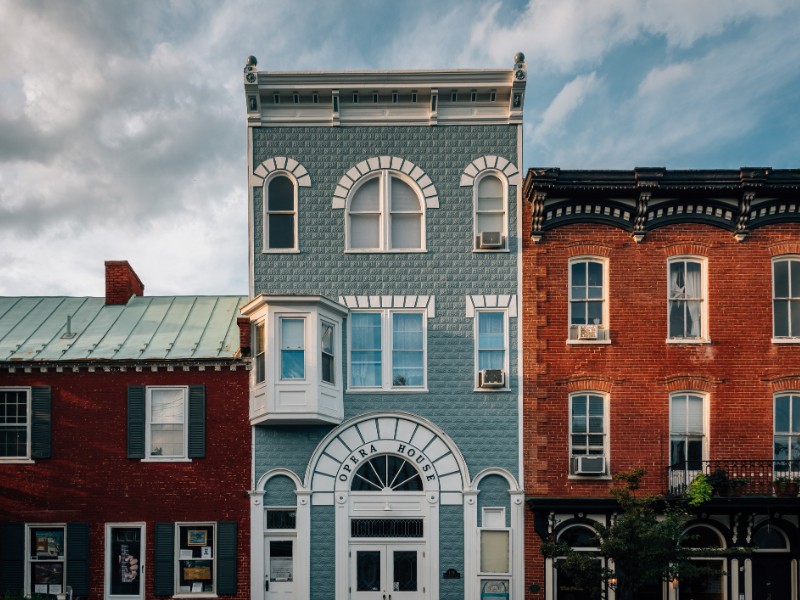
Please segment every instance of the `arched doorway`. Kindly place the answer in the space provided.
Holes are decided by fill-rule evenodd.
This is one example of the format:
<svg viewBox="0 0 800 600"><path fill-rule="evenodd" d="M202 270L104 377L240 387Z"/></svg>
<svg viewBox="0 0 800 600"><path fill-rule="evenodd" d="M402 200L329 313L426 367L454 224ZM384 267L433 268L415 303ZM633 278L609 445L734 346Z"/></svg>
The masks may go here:
<svg viewBox="0 0 800 600"><path fill-rule="evenodd" d="M749 597L761 600L777 600L792 598L792 559L790 555L789 539L783 530L767 521L754 531L752 540L753 552L751 560L752 578L752 589Z"/></svg>

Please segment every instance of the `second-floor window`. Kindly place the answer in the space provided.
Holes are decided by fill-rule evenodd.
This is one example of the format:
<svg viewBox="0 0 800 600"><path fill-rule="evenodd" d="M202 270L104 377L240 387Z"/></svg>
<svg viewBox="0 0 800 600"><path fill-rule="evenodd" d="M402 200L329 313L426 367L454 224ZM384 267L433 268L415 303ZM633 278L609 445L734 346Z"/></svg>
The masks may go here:
<svg viewBox="0 0 800 600"><path fill-rule="evenodd" d="M669 260L668 267L668 337L673 340L702 340L707 338L705 283L705 262L696 258L677 258Z"/></svg>
<svg viewBox="0 0 800 600"><path fill-rule="evenodd" d="M701 469L705 451L705 400L702 395L690 393L677 393L670 396L670 464L674 467L695 471Z"/></svg>
<svg viewBox="0 0 800 600"><path fill-rule="evenodd" d="M186 457L187 409L187 387L147 387L147 457L157 459L173 459Z"/></svg>
<svg viewBox="0 0 800 600"><path fill-rule="evenodd" d="M496 310L478 310L475 316L477 320L476 345L477 387L491 387L504 388L508 387L507 374L508 376L507 355L508 341L506 319L506 311Z"/></svg>
<svg viewBox="0 0 800 600"><path fill-rule="evenodd" d="M424 388L426 384L425 353L425 315L422 311L382 310L376 311L353 312L350 317L350 388L402 389L407 388Z"/></svg>
<svg viewBox="0 0 800 600"><path fill-rule="evenodd" d="M800 392L776 395L774 402L774 460L779 462L775 466L776 471L789 471L796 472L800 471Z"/></svg>
<svg viewBox="0 0 800 600"><path fill-rule="evenodd" d="M570 396L570 455L572 459L572 473L581 475L588 474L604 474L606 470L605 460L607 453L607 422L605 405L606 400L603 395L595 393L577 393Z"/></svg>
<svg viewBox="0 0 800 600"><path fill-rule="evenodd" d="M266 324L263 320L255 324L255 347L254 351L255 359L255 383L263 383L266 378L266 364L265 360L266 354Z"/></svg>
<svg viewBox="0 0 800 600"><path fill-rule="evenodd" d="M30 390L25 388L2 388L0 392L0 459L13 458L28 458L30 453L30 416L29 412L30 402Z"/></svg>
<svg viewBox="0 0 800 600"><path fill-rule="evenodd" d="M475 248L486 250L499 250L507 247L506 206L506 196L504 183L501 179L493 174L489 173L481 177L475 186L476 192L474 221L475 231Z"/></svg>
<svg viewBox="0 0 800 600"><path fill-rule="evenodd" d="M269 179L265 186L266 196L265 203L264 250L297 250L297 208L296 187L293 180L286 176L279 174Z"/></svg>
<svg viewBox="0 0 800 600"><path fill-rule="evenodd" d="M577 258L570 261L569 286L569 340L592 341L606 339L607 325L607 303L606 266L603 260L595 258Z"/></svg>
<svg viewBox="0 0 800 600"><path fill-rule="evenodd" d="M321 362L321 378L323 382L335 384L335 326L327 321L322 321L320 327L320 334L321 340L320 344Z"/></svg>
<svg viewBox="0 0 800 600"><path fill-rule="evenodd" d="M773 263L773 295L774 327L773 334L775 338L795 338L800 339L800 257L776 259Z"/></svg>
<svg viewBox="0 0 800 600"><path fill-rule="evenodd" d="M305 318L280 318L281 329L280 376L282 380L305 379Z"/></svg>

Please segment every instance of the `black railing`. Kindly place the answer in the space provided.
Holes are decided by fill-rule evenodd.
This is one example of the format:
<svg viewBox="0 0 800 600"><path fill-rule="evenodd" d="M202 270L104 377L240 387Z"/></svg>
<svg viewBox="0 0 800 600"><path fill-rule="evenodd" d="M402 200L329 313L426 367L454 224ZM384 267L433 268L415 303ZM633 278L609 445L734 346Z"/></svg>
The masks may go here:
<svg viewBox="0 0 800 600"><path fill-rule="evenodd" d="M800 482L800 461L746 460L711 460L707 461L694 461L673 465L667 468L667 491L670 496L682 495L700 473L706 475L713 489L713 496L765 496L769 495L786 496L797 496Z"/></svg>

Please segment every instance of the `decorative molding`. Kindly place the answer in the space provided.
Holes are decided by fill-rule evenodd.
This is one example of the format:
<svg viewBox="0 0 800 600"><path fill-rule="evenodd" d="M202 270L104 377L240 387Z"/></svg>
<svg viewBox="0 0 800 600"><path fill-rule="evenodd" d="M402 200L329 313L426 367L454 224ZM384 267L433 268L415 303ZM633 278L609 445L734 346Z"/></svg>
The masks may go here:
<svg viewBox="0 0 800 600"><path fill-rule="evenodd" d="M673 392L690 390L694 390L709 393L713 391L715 385L722 382L705 376L695 375L679 375L662 380L669 393Z"/></svg>
<svg viewBox="0 0 800 600"><path fill-rule="evenodd" d="M311 187L311 178L304 166L294 159L285 157L275 157L266 160L259 164L254 170L250 180L250 185L254 187L262 185L266 178L276 172L281 172L289 174L295 179L299 187Z"/></svg>
<svg viewBox="0 0 800 600"><path fill-rule="evenodd" d="M590 241L578 241L568 245L566 249L568 254L568 258L572 258L580 256L601 256L606 258L610 257L612 248L609 246L603 245L599 243Z"/></svg>
<svg viewBox="0 0 800 600"><path fill-rule="evenodd" d="M465 168L461 175L460 184L461 187L472 187L479 176L486 171L492 171L504 176L508 185L521 186L521 177L518 168L511 162L503 157L492 155L485 155L474 160Z"/></svg>
<svg viewBox="0 0 800 600"><path fill-rule="evenodd" d="M769 384L773 393L789 391L795 391L800 390L800 375L793 375L789 376L785 376L772 379L767 381Z"/></svg>
<svg viewBox="0 0 800 600"><path fill-rule="evenodd" d="M768 248L772 257L776 257L784 255L800 255L800 242L791 240L792 241L782 241L768 246Z"/></svg>
<svg viewBox="0 0 800 600"><path fill-rule="evenodd" d="M681 256L685 255L690 256L701 256L706 257L708 256L711 245L703 242L676 242L678 243L669 244L664 246L664 252L667 257Z"/></svg>
<svg viewBox="0 0 800 600"><path fill-rule="evenodd" d="M516 318L518 315L517 295L479 295L470 295L466 296L466 314L467 318L474 318L475 310L486 308L496 308L507 309L509 318Z"/></svg>
<svg viewBox="0 0 800 600"><path fill-rule="evenodd" d="M585 391L598 391L610 394L615 383L613 379L602 376L577 376L566 380L566 388L569 393Z"/></svg>
<svg viewBox="0 0 800 600"><path fill-rule="evenodd" d="M381 156L367 159L352 167L339 181L333 194L332 209L346 209L347 198L356 182L371 173L382 170L392 170L405 174L417 185L425 200L426 207L430 209L439 208L439 198L436 188L429 176L420 168L413 163L399 157Z"/></svg>
<svg viewBox="0 0 800 600"><path fill-rule="evenodd" d="M340 296L338 300L340 304L345 306L350 309L424 309L428 319L435 318L435 296L429 295L378 295L364 296Z"/></svg>

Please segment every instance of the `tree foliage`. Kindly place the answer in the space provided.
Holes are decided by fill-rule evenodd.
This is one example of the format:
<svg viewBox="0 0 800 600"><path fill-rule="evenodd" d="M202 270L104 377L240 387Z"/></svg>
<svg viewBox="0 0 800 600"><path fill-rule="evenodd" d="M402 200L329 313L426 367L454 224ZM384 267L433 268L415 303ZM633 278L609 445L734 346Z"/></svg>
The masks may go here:
<svg viewBox="0 0 800 600"><path fill-rule="evenodd" d="M595 524L597 553L576 551L565 544L552 541L543 546L544 555L558 560L558 571L570 579L572 587L582 590L587 597L598 600L605 597L604 590L608 587L615 589L619 600L634 600L643 596L644 591L665 581L670 582L679 578L688 581L714 574L706 565L690 559L696 553L687 542L692 538L682 535L691 516L682 502L670 503L657 496L640 493L641 481L645 474L645 469L636 469L617 475L613 478L620 484L609 490L621 509L608 526ZM720 552L703 550L703 556L713 556Z"/></svg>

